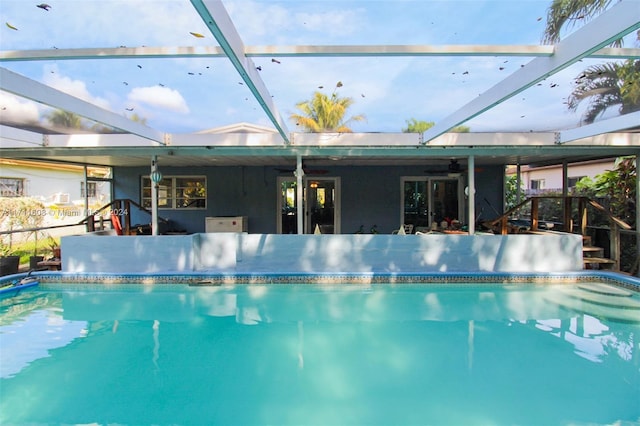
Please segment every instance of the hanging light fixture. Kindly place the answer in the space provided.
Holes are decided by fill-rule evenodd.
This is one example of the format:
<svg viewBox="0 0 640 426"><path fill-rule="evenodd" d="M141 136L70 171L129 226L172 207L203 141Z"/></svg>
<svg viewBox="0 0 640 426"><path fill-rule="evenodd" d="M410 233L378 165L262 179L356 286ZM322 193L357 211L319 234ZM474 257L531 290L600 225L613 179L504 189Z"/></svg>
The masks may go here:
<svg viewBox="0 0 640 426"><path fill-rule="evenodd" d="M161 172L157 169L156 169L151 172L150 177L151 181L154 182L155 185L158 185L160 181L161 182L163 177Z"/></svg>

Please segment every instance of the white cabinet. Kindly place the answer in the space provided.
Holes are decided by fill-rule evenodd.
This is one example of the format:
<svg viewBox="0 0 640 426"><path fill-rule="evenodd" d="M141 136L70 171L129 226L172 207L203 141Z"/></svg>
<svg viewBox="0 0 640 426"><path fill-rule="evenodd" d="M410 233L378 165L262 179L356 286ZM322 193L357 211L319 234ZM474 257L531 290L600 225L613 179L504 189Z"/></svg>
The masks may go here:
<svg viewBox="0 0 640 426"><path fill-rule="evenodd" d="M205 232L209 233L222 232L248 232L248 218L245 216L226 216L222 217L205 217Z"/></svg>

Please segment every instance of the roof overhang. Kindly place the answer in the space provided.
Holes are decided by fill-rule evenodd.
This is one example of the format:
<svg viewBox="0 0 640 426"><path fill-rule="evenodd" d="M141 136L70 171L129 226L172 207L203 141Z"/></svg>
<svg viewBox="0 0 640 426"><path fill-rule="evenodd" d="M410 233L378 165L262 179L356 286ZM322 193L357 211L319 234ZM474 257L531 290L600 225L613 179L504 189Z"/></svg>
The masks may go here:
<svg viewBox="0 0 640 426"><path fill-rule="evenodd" d="M41 135L33 132L0 126L3 157L53 160L114 166L137 166L148 165L152 156L157 156L159 162L165 166L221 166L226 165L249 166L294 164L298 155L315 164L349 165L402 165L435 163L474 156L476 163L490 165L560 163L564 161L579 161L627 155L640 155L640 133L607 133L574 140L569 143L559 143L559 134L552 133L447 133L425 144L420 133L290 133L290 143L284 143L279 133L221 133L168 135L162 145L141 136L126 134Z"/></svg>

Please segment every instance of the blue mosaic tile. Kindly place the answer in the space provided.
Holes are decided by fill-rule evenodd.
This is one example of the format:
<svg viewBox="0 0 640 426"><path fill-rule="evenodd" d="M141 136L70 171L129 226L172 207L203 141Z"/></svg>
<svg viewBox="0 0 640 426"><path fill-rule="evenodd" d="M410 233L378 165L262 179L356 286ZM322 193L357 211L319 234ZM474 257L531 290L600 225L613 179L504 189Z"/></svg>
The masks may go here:
<svg viewBox="0 0 640 426"><path fill-rule="evenodd" d="M580 271L576 272L542 274L538 273L487 273L479 272L457 273L427 273L423 274L411 273L404 274L396 273L327 273L315 274L293 273L282 274L274 273L241 273L237 274L223 273L180 273L146 274L69 273L44 271L33 274L43 283L50 284L62 283L67 284L93 284L100 286L115 284L148 285L212 285L293 284L323 284L346 285L379 284L495 284L567 284L579 282L600 282L619 286L634 291L640 291L640 279L616 273ZM0 282L22 278L26 274L20 274L4 278Z"/></svg>

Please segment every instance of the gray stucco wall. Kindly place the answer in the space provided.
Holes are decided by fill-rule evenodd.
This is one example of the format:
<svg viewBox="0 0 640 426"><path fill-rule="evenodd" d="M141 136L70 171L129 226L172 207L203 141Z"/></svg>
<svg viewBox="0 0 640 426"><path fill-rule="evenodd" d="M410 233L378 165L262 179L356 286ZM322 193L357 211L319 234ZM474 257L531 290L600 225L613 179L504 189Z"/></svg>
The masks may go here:
<svg viewBox="0 0 640 426"><path fill-rule="evenodd" d="M276 233L278 216L277 205L277 178L284 175L292 177L292 173L280 173L276 168L288 168L275 166L257 167L220 167L164 168L160 165L164 176L186 175L202 175L207 177L208 197L206 210L160 210L160 216L170 219L175 229L193 233L204 232L205 216L248 216L249 233L269 234ZM400 184L402 176L426 176L425 167L416 166L406 167L384 167L355 166L351 167L312 167L316 169L324 169L327 173L317 177L341 177L341 234L355 233L362 224L367 232L375 223L381 233L390 233L399 226L401 191ZM504 173L502 166L476 168L476 214L481 220L498 217L494 210L502 211ZM149 174L149 168L137 168L115 167L114 172L114 192L116 198L128 198L140 203L141 176ZM131 224L150 224L150 217L133 210Z"/></svg>

